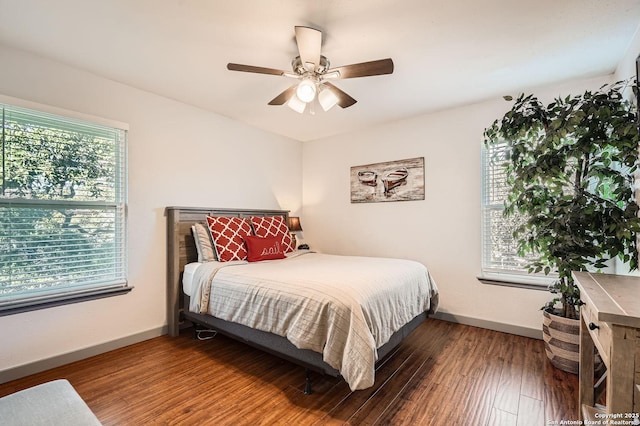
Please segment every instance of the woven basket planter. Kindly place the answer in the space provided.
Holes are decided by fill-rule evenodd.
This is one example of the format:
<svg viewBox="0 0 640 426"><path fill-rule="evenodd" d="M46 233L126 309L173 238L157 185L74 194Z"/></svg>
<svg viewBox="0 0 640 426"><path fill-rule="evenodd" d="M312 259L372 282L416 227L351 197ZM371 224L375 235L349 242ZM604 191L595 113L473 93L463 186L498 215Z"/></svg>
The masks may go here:
<svg viewBox="0 0 640 426"><path fill-rule="evenodd" d="M570 319L555 315L544 310L543 313L544 317L543 322L543 336L546 354L554 366L569 373L578 374L579 370L580 321L579 319Z"/></svg>

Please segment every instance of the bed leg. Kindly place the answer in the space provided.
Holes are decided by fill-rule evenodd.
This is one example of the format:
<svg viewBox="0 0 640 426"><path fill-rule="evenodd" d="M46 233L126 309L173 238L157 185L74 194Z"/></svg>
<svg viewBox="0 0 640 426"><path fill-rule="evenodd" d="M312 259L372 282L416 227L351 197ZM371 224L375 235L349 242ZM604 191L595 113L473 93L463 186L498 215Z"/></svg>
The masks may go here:
<svg viewBox="0 0 640 426"><path fill-rule="evenodd" d="M192 338L193 340L197 340L198 338L198 328L196 324L193 324L193 334Z"/></svg>
<svg viewBox="0 0 640 426"><path fill-rule="evenodd" d="M309 395L312 394L311 380L310 377L310 371L311 370L307 369L305 371L305 388L304 393L305 395Z"/></svg>

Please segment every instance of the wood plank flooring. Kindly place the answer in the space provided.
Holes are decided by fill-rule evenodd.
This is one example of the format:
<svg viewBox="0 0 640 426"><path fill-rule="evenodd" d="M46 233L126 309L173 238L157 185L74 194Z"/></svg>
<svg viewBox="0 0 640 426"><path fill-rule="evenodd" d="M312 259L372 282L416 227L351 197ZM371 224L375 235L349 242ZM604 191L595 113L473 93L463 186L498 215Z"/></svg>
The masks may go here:
<svg viewBox="0 0 640 426"><path fill-rule="evenodd" d="M555 369L546 358L542 341L437 320L429 319L416 330L391 354L379 363L374 387L351 393L344 380L312 374L313 395L303 395L304 372L302 368L220 335L209 341L194 340L188 329L176 338L164 336L0 385L0 397L40 383L60 378L68 379L104 425L389 425L542 426L551 421L577 420L578 377Z"/></svg>

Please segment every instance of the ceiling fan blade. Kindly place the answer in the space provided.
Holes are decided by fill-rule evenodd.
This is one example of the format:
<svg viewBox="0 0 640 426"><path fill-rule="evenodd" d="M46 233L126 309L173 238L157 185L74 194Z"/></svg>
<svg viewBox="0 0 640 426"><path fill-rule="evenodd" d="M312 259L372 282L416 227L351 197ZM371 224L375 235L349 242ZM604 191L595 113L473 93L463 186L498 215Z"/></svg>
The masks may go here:
<svg viewBox="0 0 640 426"><path fill-rule="evenodd" d="M290 72L286 71L270 68L239 64L231 63L227 63L227 70L238 71L256 73L263 74L276 75L281 76Z"/></svg>
<svg viewBox="0 0 640 426"><path fill-rule="evenodd" d="M288 88L273 99L267 104L269 105L282 105L286 103L291 97L295 95L297 84L294 85Z"/></svg>
<svg viewBox="0 0 640 426"><path fill-rule="evenodd" d="M390 74L394 72L394 65L392 59L388 58L384 59L366 62L348 65L327 70L327 73L338 72L341 79L363 77Z"/></svg>
<svg viewBox="0 0 640 426"><path fill-rule="evenodd" d="M323 83L338 99L337 104L342 108L346 108L354 105L357 101L349 95L334 85L328 82Z"/></svg>
<svg viewBox="0 0 640 426"><path fill-rule="evenodd" d="M313 63L313 69L318 67L320 63L322 36L321 31L309 27L297 26L295 28L295 35L299 53L303 66L308 69L307 64Z"/></svg>

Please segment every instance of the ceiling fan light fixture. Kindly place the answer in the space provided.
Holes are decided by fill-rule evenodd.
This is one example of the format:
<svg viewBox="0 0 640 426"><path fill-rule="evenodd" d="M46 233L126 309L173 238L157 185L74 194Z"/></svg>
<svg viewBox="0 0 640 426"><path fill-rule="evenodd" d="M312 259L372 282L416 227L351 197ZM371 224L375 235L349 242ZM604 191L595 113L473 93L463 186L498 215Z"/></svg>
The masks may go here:
<svg viewBox="0 0 640 426"><path fill-rule="evenodd" d="M394 70L394 65L391 58L363 62L331 68L329 60L322 54L322 31L307 26L294 26L295 40L299 54L291 62L291 71L257 66L233 63L227 63L227 70L288 77L297 79L297 83L290 86L270 101L267 105L282 105L287 104L292 109L300 113L308 109L310 114L314 113L316 96L322 108L327 111L337 104L343 109L354 105L357 101L349 95L328 81L336 79L347 79L392 74Z"/></svg>
<svg viewBox="0 0 640 426"><path fill-rule="evenodd" d="M324 86L318 95L318 100L321 106L325 112L332 108L338 103L339 99L330 89Z"/></svg>
<svg viewBox="0 0 640 426"><path fill-rule="evenodd" d="M309 102L313 101L316 95L317 89L315 82L308 78L306 78L301 80L296 89L296 97L301 101L305 103L309 103Z"/></svg>
<svg viewBox="0 0 640 426"><path fill-rule="evenodd" d="M298 98L297 96L293 96L288 100L287 105L288 107L297 112L302 114L303 113L305 109L307 104L299 99Z"/></svg>

